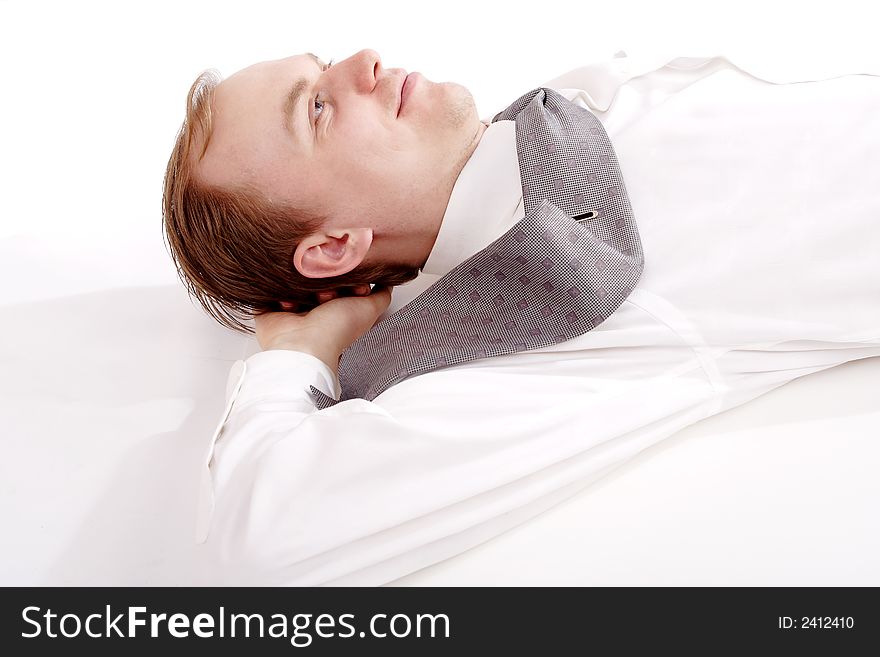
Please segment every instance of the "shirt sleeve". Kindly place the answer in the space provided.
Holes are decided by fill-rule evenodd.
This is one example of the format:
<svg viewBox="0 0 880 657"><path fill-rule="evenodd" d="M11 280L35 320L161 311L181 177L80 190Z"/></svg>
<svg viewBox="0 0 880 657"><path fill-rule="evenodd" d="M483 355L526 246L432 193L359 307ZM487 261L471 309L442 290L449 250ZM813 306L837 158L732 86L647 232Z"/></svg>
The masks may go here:
<svg viewBox="0 0 880 657"><path fill-rule="evenodd" d="M311 385L337 397L336 382L328 368L316 358L298 352L268 351L255 354L233 369L228 407L205 459L200 562L211 585L372 585L384 583L466 550L532 517L625 461L666 434L704 414L699 405L714 395L697 362L676 368L680 378L631 376L620 366L614 376L601 375L605 350L598 345L589 352L560 344L558 351L494 358L492 363L467 364L410 378L394 386L374 400L352 399L318 411L308 391ZM618 340L609 335L608 354L618 353ZM644 371L644 353L631 364ZM657 360L658 374L667 368Z"/></svg>

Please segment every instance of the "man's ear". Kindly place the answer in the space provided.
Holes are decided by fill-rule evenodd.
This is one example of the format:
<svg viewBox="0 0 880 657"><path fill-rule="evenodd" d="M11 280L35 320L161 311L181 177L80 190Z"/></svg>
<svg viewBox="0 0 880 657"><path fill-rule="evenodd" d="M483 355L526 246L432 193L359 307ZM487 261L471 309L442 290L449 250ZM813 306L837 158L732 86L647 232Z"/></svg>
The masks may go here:
<svg viewBox="0 0 880 657"><path fill-rule="evenodd" d="M295 250L293 257L293 264L300 274L308 278L325 278L346 274L362 263L372 243L372 229L363 227L337 229L327 232L320 231L309 236L301 241Z"/></svg>

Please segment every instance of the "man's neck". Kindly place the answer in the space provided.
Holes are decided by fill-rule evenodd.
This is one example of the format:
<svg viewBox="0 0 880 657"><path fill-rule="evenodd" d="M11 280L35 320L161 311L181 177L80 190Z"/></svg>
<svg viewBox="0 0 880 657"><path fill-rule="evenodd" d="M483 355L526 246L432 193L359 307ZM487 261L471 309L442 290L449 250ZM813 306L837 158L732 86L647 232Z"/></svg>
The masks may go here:
<svg viewBox="0 0 880 657"><path fill-rule="evenodd" d="M446 202L442 213L434 217L432 223L428 241L420 256L419 263L419 269L423 268L430 255L433 250L449 204L455 185L465 166L473 155L489 124L481 121L478 125L471 141L464 151L465 155L457 164L457 171L454 172L454 177L453 184L448 188L446 196Z"/></svg>

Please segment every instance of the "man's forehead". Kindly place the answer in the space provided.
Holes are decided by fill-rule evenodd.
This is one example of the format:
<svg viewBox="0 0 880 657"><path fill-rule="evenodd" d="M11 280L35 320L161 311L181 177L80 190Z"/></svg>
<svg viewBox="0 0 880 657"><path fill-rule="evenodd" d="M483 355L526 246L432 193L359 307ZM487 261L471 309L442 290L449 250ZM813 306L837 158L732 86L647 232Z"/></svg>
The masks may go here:
<svg viewBox="0 0 880 657"><path fill-rule="evenodd" d="M205 154L198 167L200 176L205 182L228 183L231 176L237 179L261 179L269 173L260 165L265 162L269 144L281 142L276 139L265 140L267 130L282 130L280 112L287 86L296 77L308 76L317 59L311 52L278 59L259 62L240 70L221 82L215 90L212 102L212 134ZM278 121L273 120L278 113Z"/></svg>
<svg viewBox="0 0 880 657"><path fill-rule="evenodd" d="M308 53L280 59L259 62L238 71L220 83L215 90L212 101L212 113L216 116L219 123L241 123L247 118L254 118L253 113L265 110L276 104L280 107L288 86L294 78L307 77L314 71L316 57Z"/></svg>
<svg viewBox="0 0 880 657"><path fill-rule="evenodd" d="M290 70L294 68L303 73L308 72L318 59L313 53L303 53L283 58L258 62L239 70L220 83L218 89L228 82L236 82L249 79L266 77L279 72L283 69Z"/></svg>

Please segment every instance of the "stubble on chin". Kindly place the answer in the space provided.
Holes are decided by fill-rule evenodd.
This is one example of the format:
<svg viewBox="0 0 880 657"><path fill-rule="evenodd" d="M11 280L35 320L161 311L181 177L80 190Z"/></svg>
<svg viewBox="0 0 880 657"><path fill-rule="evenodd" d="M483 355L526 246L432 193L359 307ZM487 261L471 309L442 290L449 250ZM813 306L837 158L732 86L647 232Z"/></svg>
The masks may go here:
<svg viewBox="0 0 880 657"><path fill-rule="evenodd" d="M446 110L446 121L449 126L457 128L463 128L470 123L478 123L476 116L476 110L474 100L469 91L464 87L460 85L454 85L455 92L452 96Z"/></svg>
<svg viewBox="0 0 880 657"><path fill-rule="evenodd" d="M445 124L454 134L459 147L456 154L454 167L457 174L473 153L485 127L478 117L476 107L472 96L466 88L455 84L455 93L450 95L450 102L446 105L443 118Z"/></svg>

